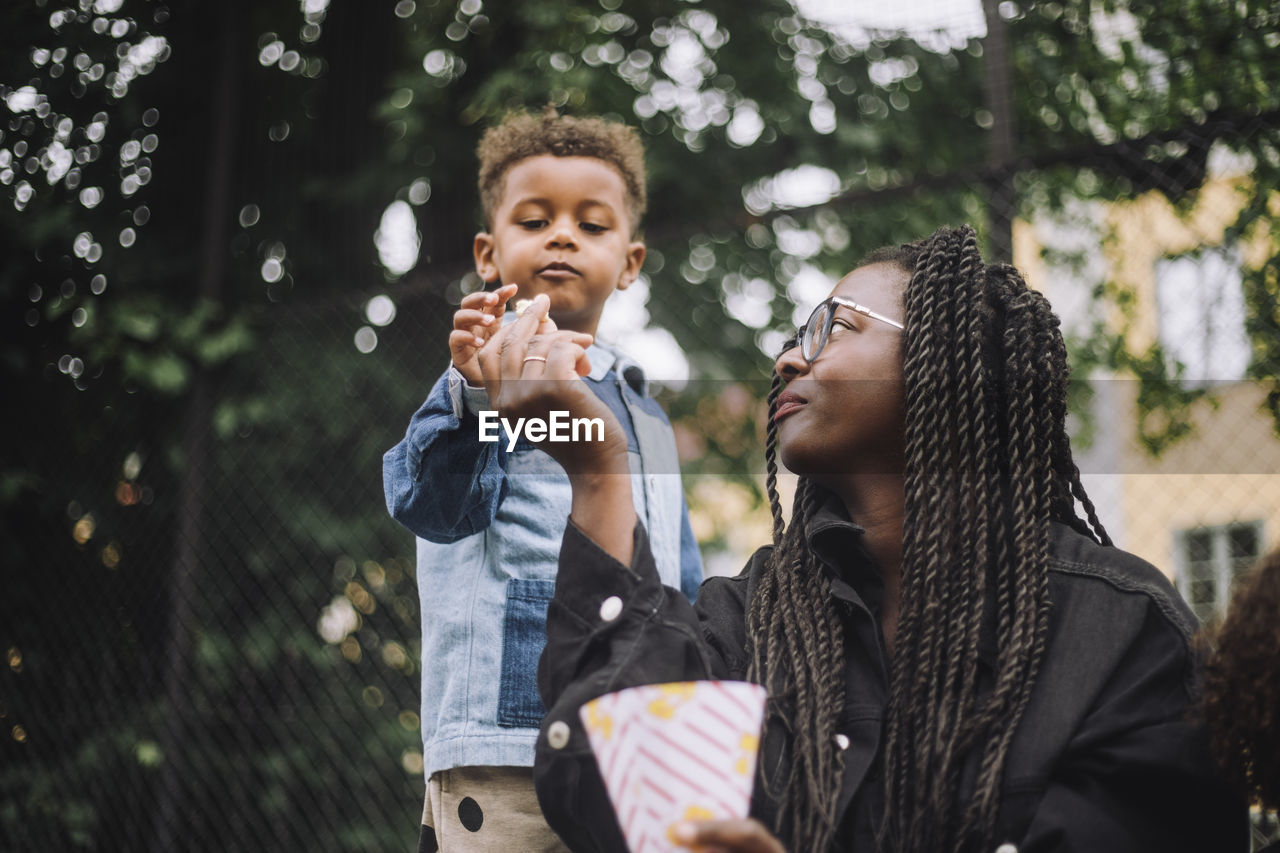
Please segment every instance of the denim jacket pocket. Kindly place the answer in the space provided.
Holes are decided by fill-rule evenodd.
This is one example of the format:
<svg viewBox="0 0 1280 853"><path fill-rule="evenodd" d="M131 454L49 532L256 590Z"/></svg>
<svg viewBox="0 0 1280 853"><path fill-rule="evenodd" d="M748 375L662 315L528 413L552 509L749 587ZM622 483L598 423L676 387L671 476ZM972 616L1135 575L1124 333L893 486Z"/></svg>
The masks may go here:
<svg viewBox="0 0 1280 853"><path fill-rule="evenodd" d="M537 669L539 658L546 642L546 616L548 604L553 596L555 581L512 578L507 581L507 598L503 624L502 651L497 720L499 726L511 728L537 727L546 713L537 688Z"/></svg>

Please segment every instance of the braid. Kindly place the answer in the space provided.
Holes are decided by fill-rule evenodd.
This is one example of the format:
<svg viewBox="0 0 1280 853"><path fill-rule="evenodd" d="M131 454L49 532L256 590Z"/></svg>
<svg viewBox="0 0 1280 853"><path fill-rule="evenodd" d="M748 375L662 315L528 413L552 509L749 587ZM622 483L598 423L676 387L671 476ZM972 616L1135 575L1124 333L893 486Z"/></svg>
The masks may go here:
<svg viewBox="0 0 1280 853"><path fill-rule="evenodd" d="M828 846L834 831L833 819L841 772L840 753L833 740L837 717L844 704L844 650L841 625L830 597L827 579L807 545L808 524L824 498L819 488L802 477L795 495L791 524L784 527L777 488L776 431L773 418L782 381L775 375L769 398L769 425L766 430L766 487L773 517L774 543L758 588L749 604L747 634L751 659L749 677L770 689L769 716L778 718L789 733L791 762L783 790L767 792L779 801L780 814L790 815L791 850L822 850Z"/></svg>
<svg viewBox="0 0 1280 853"><path fill-rule="evenodd" d="M898 853L951 853L992 848L1005 766L1043 658L1048 621L1049 522L1058 520L1110 544L1082 484L1066 432L1068 362L1056 319L1044 297L1029 289L1013 266L983 264L972 228L941 230L924 242L873 252L863 263L894 263L912 275L904 296L905 514L898 623L892 662L883 756L886 811L879 832L880 848ZM773 547L746 614L751 678L770 689L769 715L788 733L790 762L782 791L768 791L779 802L781 831L795 851L824 851L831 843L841 767L832 735L844 698L845 636L829 593L829 581L807 543L809 526L826 493L806 477L799 480L789 525L785 524L777 488L777 399L784 382L774 373L766 432L766 484L773 520ZM978 688L980 639L989 635L995 650L992 684ZM971 793L962 796L962 775L971 760L977 766Z"/></svg>
<svg viewBox="0 0 1280 853"><path fill-rule="evenodd" d="M904 298L907 329L904 356L906 419L905 522L899 616L885 735L886 815L880 832L883 847L905 853L986 849L992 846L1005 763L1043 657L1048 616L1049 523L1056 518L1107 540L1072 459L1065 427L1067 362L1057 321L1043 297L1028 288L1014 267L983 265L972 229L942 230L923 243L877 253L871 261L893 261L913 274ZM995 640L994 680L989 692L977 690L979 639L985 629ZM961 772L975 749L978 770L971 797L961 802ZM1076 517L1075 500L1084 505L1088 524Z"/></svg>
<svg viewBox="0 0 1280 853"><path fill-rule="evenodd" d="M766 427L766 491L770 504L772 519L772 539L775 546L781 541L784 530L784 521L777 486L778 467L776 458L777 426L773 419L776 408L776 400L782 389L784 384L780 375L775 371L772 375L768 401L769 418Z"/></svg>

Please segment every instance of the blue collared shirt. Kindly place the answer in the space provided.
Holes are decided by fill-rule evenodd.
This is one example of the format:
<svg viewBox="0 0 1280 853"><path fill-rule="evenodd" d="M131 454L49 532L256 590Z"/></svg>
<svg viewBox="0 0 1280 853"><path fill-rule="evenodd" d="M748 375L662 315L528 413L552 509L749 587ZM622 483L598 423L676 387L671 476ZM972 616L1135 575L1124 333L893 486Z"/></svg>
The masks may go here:
<svg viewBox="0 0 1280 853"><path fill-rule="evenodd" d="M536 686L537 663L545 642L545 613L554 588L560 544L569 510L571 493L567 476L551 457L523 437L509 453L505 431L497 442L479 442L479 412L491 408L484 389L471 388L451 366L413 417L403 440L384 455L384 487L389 513L417 536L417 569L423 637L421 715L426 775L452 767L485 765L532 766L537 727L544 713ZM627 435L635 507L651 538L660 576L692 599L702 578L702 565L684 502L673 435L663 409L649 396L641 367L595 344L587 350L593 368L585 380L618 417Z"/></svg>

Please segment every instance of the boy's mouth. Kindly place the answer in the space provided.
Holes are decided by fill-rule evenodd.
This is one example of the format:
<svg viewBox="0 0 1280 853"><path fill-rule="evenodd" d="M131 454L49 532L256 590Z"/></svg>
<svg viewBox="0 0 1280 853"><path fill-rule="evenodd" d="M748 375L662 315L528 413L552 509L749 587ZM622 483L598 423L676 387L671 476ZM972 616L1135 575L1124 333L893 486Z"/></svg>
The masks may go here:
<svg viewBox="0 0 1280 853"><path fill-rule="evenodd" d="M537 274L552 278L556 278L580 275L579 271L569 264L559 261L548 264L539 270Z"/></svg>

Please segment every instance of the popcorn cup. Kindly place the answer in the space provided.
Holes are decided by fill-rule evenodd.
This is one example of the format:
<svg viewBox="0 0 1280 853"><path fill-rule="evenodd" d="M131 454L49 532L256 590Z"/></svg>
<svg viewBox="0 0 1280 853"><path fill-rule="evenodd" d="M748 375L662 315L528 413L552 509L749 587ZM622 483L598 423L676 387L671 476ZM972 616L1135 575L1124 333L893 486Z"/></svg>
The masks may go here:
<svg viewBox="0 0 1280 853"><path fill-rule="evenodd" d="M630 853L658 853L680 850L670 837L671 826L683 820L740 819L748 814L766 695L764 687L744 682L722 681L697 681L640 686L605 695L585 704L579 712Z"/></svg>

